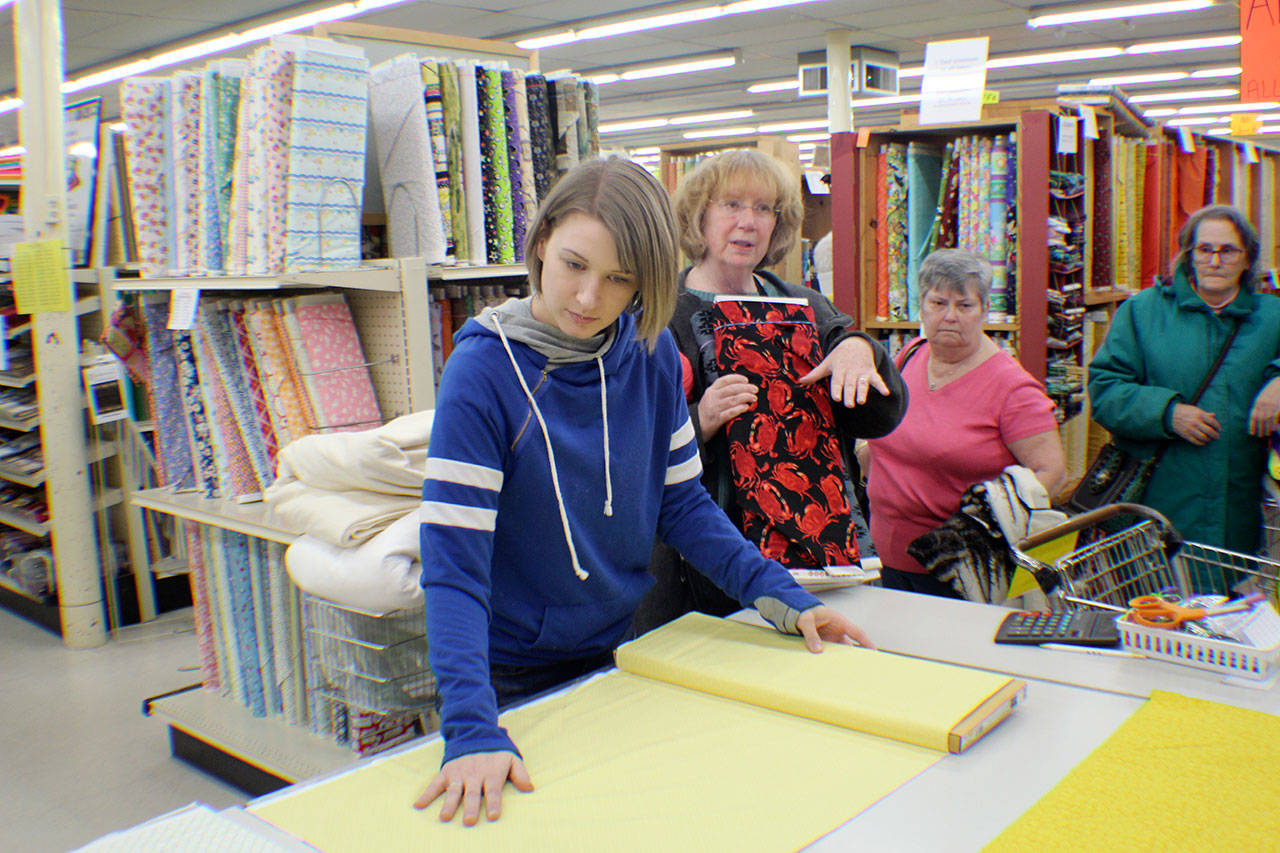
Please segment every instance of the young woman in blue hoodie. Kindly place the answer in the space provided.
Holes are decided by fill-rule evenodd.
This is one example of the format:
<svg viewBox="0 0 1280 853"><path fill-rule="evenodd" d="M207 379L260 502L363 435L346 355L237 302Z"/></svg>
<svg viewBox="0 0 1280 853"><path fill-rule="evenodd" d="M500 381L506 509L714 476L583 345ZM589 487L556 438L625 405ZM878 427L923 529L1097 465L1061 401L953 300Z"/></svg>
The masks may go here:
<svg viewBox="0 0 1280 853"><path fill-rule="evenodd" d="M488 820L498 819L506 780L527 792L533 784L515 745L497 721L499 707L609 664L653 578L647 570L655 533L735 599L752 605L780 631L803 635L810 650L821 651L823 641L870 643L860 629L801 589L783 568L746 541L701 486L699 452L682 390L680 360L667 326L676 300L677 238L667 193L645 170L627 161L614 158L583 163L562 177L543 204L528 233L526 252L532 296L489 310L463 325L440 384L421 508L421 543L429 656L440 692L445 750L442 769L415 804L420 809L442 796L441 820L450 821L461 806L466 825L478 822L482 799Z"/></svg>

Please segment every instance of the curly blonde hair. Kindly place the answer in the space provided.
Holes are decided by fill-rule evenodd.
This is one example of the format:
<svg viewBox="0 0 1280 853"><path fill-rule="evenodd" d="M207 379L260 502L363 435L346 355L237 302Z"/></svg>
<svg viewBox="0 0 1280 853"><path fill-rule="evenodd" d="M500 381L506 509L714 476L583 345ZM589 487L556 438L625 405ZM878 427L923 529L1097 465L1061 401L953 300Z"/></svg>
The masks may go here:
<svg viewBox="0 0 1280 853"><path fill-rule="evenodd" d="M777 265L794 245L803 220L803 206L798 182L776 158L754 149L728 151L701 162L683 178L676 190L674 198L675 215L682 249L695 264L704 259L709 248L702 231L702 222L708 203L724 191L741 186L757 185L773 193L778 211L767 250L758 267Z"/></svg>

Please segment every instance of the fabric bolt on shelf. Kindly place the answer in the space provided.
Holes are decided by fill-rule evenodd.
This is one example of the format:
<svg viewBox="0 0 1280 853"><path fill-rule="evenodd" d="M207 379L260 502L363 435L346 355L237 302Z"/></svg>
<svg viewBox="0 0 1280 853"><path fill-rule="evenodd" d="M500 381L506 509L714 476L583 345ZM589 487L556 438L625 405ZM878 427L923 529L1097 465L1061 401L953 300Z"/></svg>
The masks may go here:
<svg viewBox="0 0 1280 853"><path fill-rule="evenodd" d="M979 138L978 151L978 206L975 212L977 235L975 250L984 258L989 256L992 235L989 209L992 197L991 171L992 143L991 137L984 136Z"/></svg>
<svg viewBox="0 0 1280 853"><path fill-rule="evenodd" d="M939 168L940 174L938 200L934 213L927 240L926 254L930 253L940 247L939 241L943 227L943 211L953 160L953 143L948 143L943 146L941 163Z"/></svg>
<svg viewBox="0 0 1280 853"><path fill-rule="evenodd" d="M576 81L575 94L577 103L578 123L577 139L578 143L578 161L588 159L592 156L588 130L587 105L585 87L585 81Z"/></svg>
<svg viewBox="0 0 1280 853"><path fill-rule="evenodd" d="M189 487L195 483L191 443L179 380L178 357L172 332L166 328L169 309L167 298L143 298L140 305L146 331L150 380L147 385L151 413L155 426L158 485Z"/></svg>
<svg viewBox="0 0 1280 853"><path fill-rule="evenodd" d="M249 341L262 385L273 432L280 448L310 433L308 413L289 367L290 357L278 331L274 306L270 300L253 300L245 305L245 321L249 334Z"/></svg>
<svg viewBox="0 0 1280 853"><path fill-rule="evenodd" d="M485 189L486 235L489 239L488 254L489 262L495 264L514 264L512 189L507 150L505 108L503 100L501 72L495 68L477 69L478 90L477 94L480 104L482 158L485 165L484 184Z"/></svg>
<svg viewBox="0 0 1280 853"><path fill-rule="evenodd" d="M200 101L201 79L197 73L178 73L172 77L170 117L171 126L169 155L172 159L169 169L173 177L175 254L172 260L172 271L179 275L190 275L203 269L200 247L200 200L202 196L199 150L201 130L200 119L202 109Z"/></svg>
<svg viewBox="0 0 1280 853"><path fill-rule="evenodd" d="M233 60L223 60L218 63L216 102L213 106L213 119L216 124L212 159L213 167L212 178L216 196L218 256L219 264L217 268L225 270L228 263L228 240L235 175L235 150L238 133L239 107L243 79L248 70L248 62Z"/></svg>
<svg viewBox="0 0 1280 853"><path fill-rule="evenodd" d="M435 172L435 156L427 115L421 64L415 55L405 54L373 67L370 72L369 111L386 216L391 257L424 257L428 263L444 263L445 243L439 188Z"/></svg>
<svg viewBox="0 0 1280 853"><path fill-rule="evenodd" d="M877 154L876 198L876 226L874 230L876 251L876 320L886 320L890 319L889 279L888 199L888 158L887 151L883 149Z"/></svg>
<svg viewBox="0 0 1280 853"><path fill-rule="evenodd" d="M410 806L439 768L444 745L438 739L369 763L358 769L249 807L258 816L329 853L366 850L372 844L386 853L427 849L554 851L705 850L772 851L797 849L817 839L932 765L940 756L937 752L856 733L615 671L539 703L509 711L499 719L518 744L537 789L528 795L506 787L501 820L467 828L458 816L449 824L439 822L439 800L421 813ZM833 784L825 768L854 768Z"/></svg>
<svg viewBox="0 0 1280 853"><path fill-rule="evenodd" d="M279 449L261 377L253 351L243 303L235 302L228 306L229 316L234 334L236 354L247 383L254 414L255 425L260 435L267 455L269 479L264 485L264 489L275 478L275 467Z"/></svg>
<svg viewBox="0 0 1280 853"><path fill-rule="evenodd" d="M555 171L555 129L550 117L549 93L546 78L538 73L525 76L530 129L531 151L536 193L538 200L544 199L550 189Z"/></svg>
<svg viewBox="0 0 1280 853"><path fill-rule="evenodd" d="M562 173L576 166L580 160L579 143L579 135L581 131L581 118L579 93L581 84L575 77L563 77L548 81L549 93L554 84L555 125L556 137L556 171Z"/></svg>
<svg viewBox="0 0 1280 853"><path fill-rule="evenodd" d="M218 665L217 641L214 635L213 608L210 598L211 591L204 559L204 549L200 539L199 525L195 522L177 519L177 527L185 542L186 557L190 573L190 584L193 600L193 617L201 665L201 680L204 687L217 690L221 688Z"/></svg>
<svg viewBox="0 0 1280 853"><path fill-rule="evenodd" d="M1007 136L996 136L991 147L988 204L988 229L989 237L987 258L991 264L993 272L990 305L991 322L1002 322L1008 318L1006 261L1007 243L1005 230L1007 217L1006 186L1008 178L1008 161Z"/></svg>
<svg viewBox="0 0 1280 853"><path fill-rule="evenodd" d="M440 213L442 234L444 242L444 264L456 264L456 253L453 237L448 151L446 137L445 116L439 63L432 61L420 62L424 104L430 138L434 168L435 186Z"/></svg>
<svg viewBox="0 0 1280 853"><path fill-rule="evenodd" d="M205 497L212 498L221 496L213 443L203 396L200 389L201 383L191 332L178 331L173 334L179 385L189 438L196 485Z"/></svg>
<svg viewBox="0 0 1280 853"><path fill-rule="evenodd" d="M907 267L906 272L908 320L919 319L918 276L920 264L928 252L928 240L937 209L941 180L942 153L936 146L918 142L909 142L906 154L907 176Z"/></svg>
<svg viewBox="0 0 1280 853"><path fill-rule="evenodd" d="M344 297L340 292L290 298L282 301L284 326L289 332L288 342L315 419L312 424L317 429L361 429L381 424L382 418L356 327Z"/></svg>
<svg viewBox="0 0 1280 853"><path fill-rule="evenodd" d="M170 244L170 212L171 178L165 167L169 130L167 118L170 82L163 78L132 77L122 81L120 88L121 114L127 129L124 138L132 223L143 276L159 275L168 269L173 251Z"/></svg>
<svg viewBox="0 0 1280 853"><path fill-rule="evenodd" d="M273 635L271 625L274 615L270 607L270 596L265 549L265 541L257 538L247 538L248 576L251 591L257 660L253 663L260 673L265 714L278 717L282 710L282 699L275 669L273 647Z"/></svg>
<svg viewBox="0 0 1280 853"><path fill-rule="evenodd" d="M261 489L243 437L231 398L230 378L222 374L217 357L214 352L213 332L206 324L198 324L192 331L192 343L200 378L200 390L206 412L221 496L240 498L260 495Z"/></svg>
<svg viewBox="0 0 1280 853"><path fill-rule="evenodd" d="M512 86L515 94L515 108L520 145L519 155L521 167L521 182L514 205L523 206L526 228L532 223L536 214L538 199L534 171L532 133L529 114L528 97L525 76L520 73L515 73ZM523 242L519 242L516 247L523 252Z"/></svg>
<svg viewBox="0 0 1280 853"><path fill-rule="evenodd" d="M277 483L283 486L299 480L313 489L335 491L355 489L413 497L420 497L427 464L427 453L434 414L433 408L395 418L380 427L357 432L312 435L291 443L282 449L279 458Z"/></svg>
<svg viewBox="0 0 1280 853"><path fill-rule="evenodd" d="M216 372L225 392L237 435L257 487L251 491L259 492L268 487L275 478L274 468L258 423L258 412L244 367L239 355L229 307L224 300L205 300L198 306L198 315L216 367Z"/></svg>
<svg viewBox="0 0 1280 853"><path fill-rule="evenodd" d="M224 269L228 275L243 275L248 273L249 266L251 214L249 199L251 184L262 185L263 176L253 171L260 158L260 149L263 144L262 122L266 116L261 108L265 80L252 72L252 64L246 62L246 69L240 81L230 189L224 237L223 257Z"/></svg>
<svg viewBox="0 0 1280 853"><path fill-rule="evenodd" d="M417 512L412 510L361 544L353 547L340 547L305 533L289 546L285 553L285 566L294 583L303 591L345 605L376 613L421 607L423 603L423 590L420 583L420 525Z"/></svg>
<svg viewBox="0 0 1280 853"><path fill-rule="evenodd" d="M255 616L250 557L251 544L245 534L224 529L220 536L231 609L230 613L232 640L236 650L236 662L240 670L239 685L240 689L239 698L255 717L266 716L266 704L264 696L262 673L259 668L259 646Z"/></svg>
<svg viewBox="0 0 1280 853"><path fill-rule="evenodd" d="M956 248L958 239L959 188L962 150L957 139L947 145L946 170L940 197L935 248Z"/></svg>
<svg viewBox="0 0 1280 853"><path fill-rule="evenodd" d="M251 230L249 236L249 270L256 274L279 275L285 268L287 229L287 204L289 196L289 173L293 157L291 115L292 99L296 84L295 57L290 53L273 48L264 48L262 52L261 64L258 72L263 78L261 109L264 113L260 129L263 138L257 147L258 157L250 166L262 179L250 187L250 228L263 228L259 234Z"/></svg>
<svg viewBox="0 0 1280 853"><path fill-rule="evenodd" d="M197 536L202 552L210 594L212 623L222 695L241 703L245 694L241 681L242 673L239 661L239 647L235 640L233 610L225 552L222 544L225 531L211 525L202 525Z"/></svg>
<svg viewBox="0 0 1280 853"><path fill-rule="evenodd" d="M218 231L218 188L213 162L218 130L217 112L221 90L217 73L211 65L207 65L199 74L200 96L200 110L197 166L199 178L197 269L206 272L222 270L222 241Z"/></svg>
<svg viewBox="0 0 1280 853"><path fill-rule="evenodd" d="M888 287L891 320L906 320L909 315L907 275L907 177L906 146L898 143L890 143L886 148L886 173L887 181L886 224L888 245L887 257Z"/></svg>
<svg viewBox="0 0 1280 853"><path fill-rule="evenodd" d="M517 102L516 80L521 78L518 72L504 69L501 73L501 89L504 109L505 135L509 179L508 183L512 216L512 234L513 262L524 261L524 244L526 229L526 214L523 197L523 172L525 167L521 155L523 145Z"/></svg>
<svg viewBox="0 0 1280 853"><path fill-rule="evenodd" d="M1017 298L1017 276L1018 236L1017 219L1018 201L1017 166L1018 150L1016 134L1011 134L1008 138L1006 157L1007 161L1005 193L1006 220L1005 224L1006 256L1006 310L1011 315L1016 315L1018 311Z"/></svg>
<svg viewBox="0 0 1280 853"><path fill-rule="evenodd" d="M453 248L456 261L465 263L470 259L466 187L464 177L464 149L458 67L453 62L442 61L437 65L440 82L445 138L445 153L447 157L449 206Z"/></svg>
<svg viewBox="0 0 1280 853"><path fill-rule="evenodd" d="M477 85L479 70L475 63L463 62L458 67L458 85L462 132L462 159L468 241L468 252L470 263L474 265L488 264L489 251L486 232L486 215L481 143L480 107Z"/></svg>
<svg viewBox="0 0 1280 853"><path fill-rule="evenodd" d="M599 130L599 116L600 98L598 84L589 80L583 79L582 84L585 101L585 137L587 141L587 158L596 158L600 156Z"/></svg>
<svg viewBox="0 0 1280 853"><path fill-rule="evenodd" d="M287 183L285 269L342 269L358 267L361 259L360 232L364 183L369 82L369 65L361 50L310 38L294 52L294 75L289 114L289 145ZM421 80L415 64L412 70L418 108L422 110ZM434 258L443 259L443 237L439 234L436 245L424 245L424 251L435 251ZM439 224L438 197L427 195L436 205L435 217L425 213L432 224ZM432 158L417 163L420 180ZM422 135L426 136L425 115L420 111Z"/></svg>
<svg viewBox="0 0 1280 853"><path fill-rule="evenodd" d="M1280 717L1162 691L1153 691L1150 699L1050 791L984 849L994 852L1032 849L1049 851L1126 850L1178 851L1193 848L1229 851L1273 849L1280 832L1280 774Z"/></svg>
<svg viewBox="0 0 1280 853"><path fill-rule="evenodd" d="M283 548L279 543L264 542L267 565L266 572L269 600L272 616L270 623L273 663L280 696L282 717L291 724L296 725L301 722L302 716L299 709L298 692L295 683L303 680L303 652L300 647L295 647L291 626L294 620L291 610L290 599L296 599L296 594L283 563Z"/></svg>

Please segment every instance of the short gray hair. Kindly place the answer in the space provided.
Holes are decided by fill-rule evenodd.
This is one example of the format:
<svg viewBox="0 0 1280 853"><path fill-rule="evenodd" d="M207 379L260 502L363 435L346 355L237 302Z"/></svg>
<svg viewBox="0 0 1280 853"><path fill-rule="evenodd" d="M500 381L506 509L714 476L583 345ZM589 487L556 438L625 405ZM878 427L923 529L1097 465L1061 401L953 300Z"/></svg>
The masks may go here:
<svg viewBox="0 0 1280 853"><path fill-rule="evenodd" d="M988 261L967 250L957 249L938 249L931 253L922 261L917 278L920 299L922 304L928 293L937 288L958 293L968 293L971 287L975 289L982 305L987 306L993 275L992 267Z"/></svg>

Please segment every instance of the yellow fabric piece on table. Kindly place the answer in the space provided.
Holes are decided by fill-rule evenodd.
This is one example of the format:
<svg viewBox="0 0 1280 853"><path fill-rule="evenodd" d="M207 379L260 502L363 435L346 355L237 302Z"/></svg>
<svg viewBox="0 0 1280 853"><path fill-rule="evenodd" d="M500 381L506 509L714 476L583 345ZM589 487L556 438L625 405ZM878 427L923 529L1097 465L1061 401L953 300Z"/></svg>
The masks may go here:
<svg viewBox="0 0 1280 853"><path fill-rule="evenodd" d="M767 628L690 613L617 649L616 658L620 669L774 709L947 752L950 731L968 714L1011 681L1007 676L854 647L828 643L821 654L812 654L796 639Z"/></svg>
<svg viewBox="0 0 1280 853"><path fill-rule="evenodd" d="M1234 851L1275 849L1280 842L1280 717L1156 690L1147 702L1036 804L984 849L988 851L1047 851L1118 850L1171 851L1204 850Z"/></svg>
<svg viewBox="0 0 1280 853"><path fill-rule="evenodd" d="M506 786L501 820L466 828L458 815L449 825L438 821L439 801L420 813L410 806L440 766L444 744L437 740L249 809L255 814L324 851L527 851L794 850L827 833L930 766L942 754L618 672L611 672L564 694L504 714L501 719L522 751L536 788L530 795Z"/></svg>

